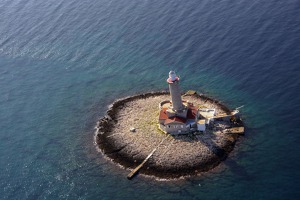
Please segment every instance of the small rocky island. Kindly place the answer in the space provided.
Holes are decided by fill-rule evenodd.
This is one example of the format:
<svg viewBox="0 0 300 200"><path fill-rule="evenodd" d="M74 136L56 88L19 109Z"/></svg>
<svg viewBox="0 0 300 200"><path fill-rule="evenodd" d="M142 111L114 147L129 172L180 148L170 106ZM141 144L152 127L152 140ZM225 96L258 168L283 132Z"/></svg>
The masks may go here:
<svg viewBox="0 0 300 200"><path fill-rule="evenodd" d="M169 92L154 92L133 96L115 101L110 107L106 116L100 119L97 124L96 141L99 147L103 153L115 162L120 164L126 168L135 169L127 176L130 180L138 171L143 174L155 176L161 178L178 178L182 176L193 175L212 169L225 159L232 150L239 135L244 133L244 128L239 113L238 109L231 110L217 101L194 91L189 91L181 96L179 85L179 80L174 71L171 71L167 80L169 87Z"/></svg>

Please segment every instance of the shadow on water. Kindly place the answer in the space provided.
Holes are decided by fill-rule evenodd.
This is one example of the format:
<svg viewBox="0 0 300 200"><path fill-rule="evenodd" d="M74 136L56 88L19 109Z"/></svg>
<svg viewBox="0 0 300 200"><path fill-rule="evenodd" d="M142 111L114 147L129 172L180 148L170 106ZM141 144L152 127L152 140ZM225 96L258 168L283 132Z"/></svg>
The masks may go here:
<svg viewBox="0 0 300 200"><path fill-rule="evenodd" d="M227 158L225 162L224 162L226 166L228 166L231 171L236 175L241 178L248 181L251 180L253 180L255 177L249 174L245 168L241 165L239 164L234 160L230 158Z"/></svg>

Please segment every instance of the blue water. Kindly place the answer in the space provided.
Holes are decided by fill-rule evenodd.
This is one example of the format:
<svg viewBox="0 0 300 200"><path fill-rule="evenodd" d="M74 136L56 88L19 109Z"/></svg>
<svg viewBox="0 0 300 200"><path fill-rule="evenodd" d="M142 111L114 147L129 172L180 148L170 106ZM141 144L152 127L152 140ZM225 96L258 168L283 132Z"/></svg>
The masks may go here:
<svg viewBox="0 0 300 200"><path fill-rule="evenodd" d="M300 194L299 122L300 106L300 2L296 0L241 1L191 0L187 1L167 0L120 1L112 0L49 0L45 1L31 0L1 0L0 5L0 149L0 199L298 199ZM94 129L97 119L104 115L107 107L114 99L142 92L167 88L165 80L170 69L174 69L181 77L183 90L193 89L218 99L233 108L244 105L241 111L248 128L245 136L240 138L229 158L212 172L178 181L162 182L140 176L131 181L126 180L127 171L105 160L94 144Z"/></svg>

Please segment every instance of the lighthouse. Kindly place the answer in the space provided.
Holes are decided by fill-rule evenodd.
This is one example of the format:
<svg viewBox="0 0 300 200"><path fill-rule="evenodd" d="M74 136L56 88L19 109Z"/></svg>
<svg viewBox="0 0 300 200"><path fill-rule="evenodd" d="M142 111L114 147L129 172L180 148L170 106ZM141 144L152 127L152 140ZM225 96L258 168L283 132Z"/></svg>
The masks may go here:
<svg viewBox="0 0 300 200"><path fill-rule="evenodd" d="M169 74L169 78L168 76L167 82L169 86L169 88L171 99L171 103L172 103L169 109L168 110L168 115L169 117L176 116L186 118L187 111L185 106L183 104L180 91L179 84L179 78L174 71L170 71Z"/></svg>
<svg viewBox="0 0 300 200"><path fill-rule="evenodd" d="M168 133L173 134L183 134L187 133L194 127L197 113L197 108L191 103L182 99L179 84L179 78L174 71L170 71L167 81L169 87L170 95L170 100L165 100L159 103L159 107L160 111L158 120L160 129Z"/></svg>

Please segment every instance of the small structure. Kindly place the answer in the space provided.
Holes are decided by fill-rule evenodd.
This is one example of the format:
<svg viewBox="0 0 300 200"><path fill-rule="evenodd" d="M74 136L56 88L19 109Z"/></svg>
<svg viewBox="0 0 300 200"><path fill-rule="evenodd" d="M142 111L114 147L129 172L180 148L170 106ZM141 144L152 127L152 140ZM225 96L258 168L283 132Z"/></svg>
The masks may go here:
<svg viewBox="0 0 300 200"><path fill-rule="evenodd" d="M198 109L197 118L198 119L201 119L199 120L198 120L197 125L198 131L205 131L205 126L208 125L214 121L214 118L216 114L216 110L214 109L200 108L202 109Z"/></svg>
<svg viewBox="0 0 300 200"><path fill-rule="evenodd" d="M206 124L205 119L200 119L202 120L198 120L197 123L197 127L198 131L205 131L206 129Z"/></svg>

